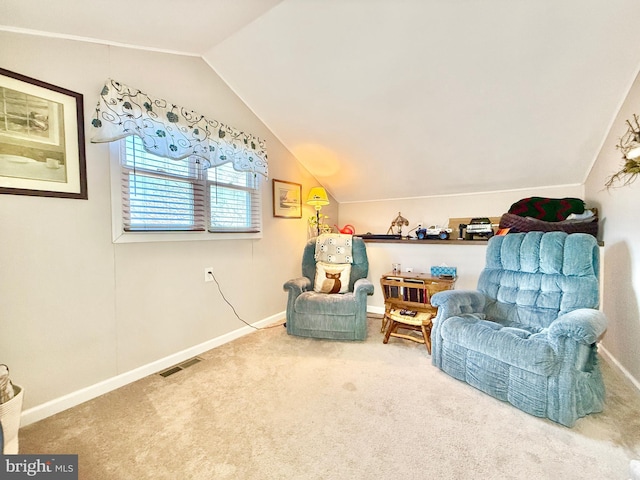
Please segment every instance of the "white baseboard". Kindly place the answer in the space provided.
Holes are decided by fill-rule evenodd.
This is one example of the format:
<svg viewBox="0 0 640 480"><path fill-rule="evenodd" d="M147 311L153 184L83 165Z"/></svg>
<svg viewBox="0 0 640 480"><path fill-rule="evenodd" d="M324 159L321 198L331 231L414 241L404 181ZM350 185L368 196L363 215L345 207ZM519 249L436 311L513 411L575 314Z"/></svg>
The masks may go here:
<svg viewBox="0 0 640 480"><path fill-rule="evenodd" d="M138 380L166 369L207 351L227 343L255 331L248 325L238 329L150 363L108 379L23 411L21 415L21 426L25 426L43 419L97 397ZM286 312L281 312L252 324L255 328L268 325L284 318Z"/></svg>
<svg viewBox="0 0 640 480"><path fill-rule="evenodd" d="M21 426L25 426L51 416L121 387L180 363L202 353L227 343L255 331L249 325L238 329L176 353L116 376L23 411L21 415ZM606 348L599 344L599 348L606 360L613 364L640 392L640 382L632 376ZM284 318L286 312L280 312L262 320L251 324L256 327L260 327L268 325ZM366 311L376 314L384 314L384 307L368 306Z"/></svg>
<svg viewBox="0 0 640 480"><path fill-rule="evenodd" d="M640 382L632 376L630 372L624 368L620 362L600 343L598 345L598 351L603 354L603 357L610 363L625 377L631 382L636 389L640 392Z"/></svg>

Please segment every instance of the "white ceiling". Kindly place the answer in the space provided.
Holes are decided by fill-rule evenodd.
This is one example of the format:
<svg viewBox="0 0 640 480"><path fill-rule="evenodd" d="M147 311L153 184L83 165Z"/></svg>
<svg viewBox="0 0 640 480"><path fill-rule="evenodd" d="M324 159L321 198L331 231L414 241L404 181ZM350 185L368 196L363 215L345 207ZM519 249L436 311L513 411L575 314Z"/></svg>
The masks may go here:
<svg viewBox="0 0 640 480"><path fill-rule="evenodd" d="M614 117L640 67L640 4L637 0L194 0L178 2L174 0L55 0L0 0L0 29L33 30L202 56L339 202L506 190L541 186L583 184Z"/></svg>

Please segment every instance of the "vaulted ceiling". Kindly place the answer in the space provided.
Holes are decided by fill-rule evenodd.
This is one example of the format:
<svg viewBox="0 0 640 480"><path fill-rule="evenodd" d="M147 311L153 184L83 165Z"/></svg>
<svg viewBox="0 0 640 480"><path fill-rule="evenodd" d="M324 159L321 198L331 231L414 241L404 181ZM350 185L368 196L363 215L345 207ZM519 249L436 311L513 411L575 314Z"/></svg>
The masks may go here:
<svg viewBox="0 0 640 480"><path fill-rule="evenodd" d="M294 155L305 165L339 202L481 192L583 183L640 66L640 2L634 0L188 0L82 1L0 0L0 29L68 37L200 56L220 75Z"/></svg>

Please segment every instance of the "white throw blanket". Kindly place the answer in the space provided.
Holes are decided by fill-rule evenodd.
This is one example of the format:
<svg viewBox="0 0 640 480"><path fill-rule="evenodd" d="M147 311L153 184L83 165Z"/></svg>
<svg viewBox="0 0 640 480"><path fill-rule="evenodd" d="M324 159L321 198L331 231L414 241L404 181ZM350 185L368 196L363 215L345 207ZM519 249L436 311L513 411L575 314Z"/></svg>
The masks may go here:
<svg viewBox="0 0 640 480"><path fill-rule="evenodd" d="M322 234L316 238L315 257L316 262L322 262L340 264L353 263L352 250L352 244L353 242L352 235L342 234Z"/></svg>

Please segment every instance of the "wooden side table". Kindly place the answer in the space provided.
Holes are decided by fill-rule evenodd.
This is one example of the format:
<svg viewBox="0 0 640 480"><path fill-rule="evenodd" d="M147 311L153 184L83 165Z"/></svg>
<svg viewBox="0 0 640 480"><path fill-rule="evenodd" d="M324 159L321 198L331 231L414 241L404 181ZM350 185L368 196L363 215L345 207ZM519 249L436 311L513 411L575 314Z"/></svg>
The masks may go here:
<svg viewBox="0 0 640 480"><path fill-rule="evenodd" d="M385 303L385 313L382 319L381 332L386 331L383 343L387 343L391 336L402 338L425 344L429 354L431 350L430 336L432 319L437 313L437 308L431 305L431 296L440 291L453 289L456 278L445 278L435 277L428 274L400 273L400 274L389 273L382 276L380 281ZM422 335L418 336L398 332L399 329L418 331Z"/></svg>

